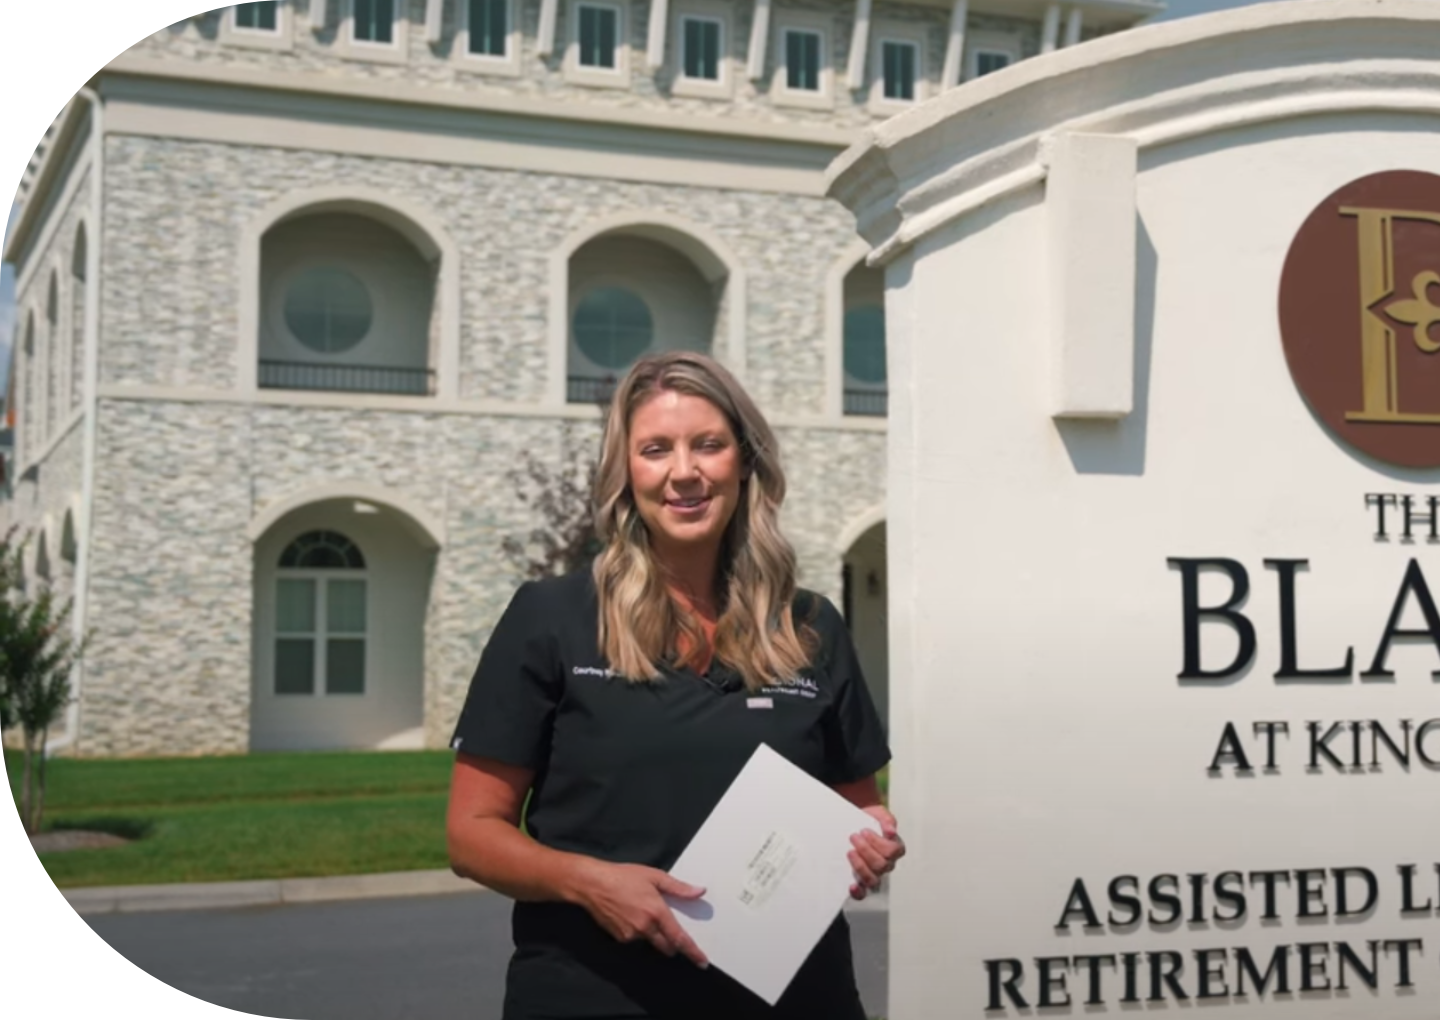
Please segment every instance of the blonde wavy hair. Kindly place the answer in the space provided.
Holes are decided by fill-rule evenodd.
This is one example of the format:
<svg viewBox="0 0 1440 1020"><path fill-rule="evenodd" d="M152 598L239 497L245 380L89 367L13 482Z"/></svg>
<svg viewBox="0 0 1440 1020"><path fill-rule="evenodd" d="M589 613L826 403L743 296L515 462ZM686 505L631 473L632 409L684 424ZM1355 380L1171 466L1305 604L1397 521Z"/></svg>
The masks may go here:
<svg viewBox="0 0 1440 1020"><path fill-rule="evenodd" d="M729 371L709 357L679 350L643 358L621 381L610 404L594 491L595 523L603 549L592 565L599 602L599 644L612 669L633 681L652 681L660 677L659 662L690 666L702 659L707 643L698 618L670 595L631 490L628 466L631 422L638 407L659 393L668 391L705 398L725 415L738 443L744 467L739 502L722 540L716 592L720 611L711 654L742 675L746 688L754 689L793 677L810 662L819 639L808 622L794 620L796 556L777 524L786 489L776 437L756 405Z"/></svg>

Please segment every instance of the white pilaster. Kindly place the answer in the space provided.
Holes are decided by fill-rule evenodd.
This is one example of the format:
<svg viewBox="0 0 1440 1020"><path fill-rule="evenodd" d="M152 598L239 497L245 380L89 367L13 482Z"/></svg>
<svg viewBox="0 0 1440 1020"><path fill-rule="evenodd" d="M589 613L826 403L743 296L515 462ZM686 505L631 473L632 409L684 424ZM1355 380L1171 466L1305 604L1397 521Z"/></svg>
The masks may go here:
<svg viewBox="0 0 1440 1020"><path fill-rule="evenodd" d="M1109 135L1061 134L1049 142L1045 200L1049 257L1049 324L1052 357L1053 413L1055 417L1122 418L1132 411L1135 347L1136 225L1137 142L1132 138Z"/></svg>
<svg viewBox="0 0 1440 1020"><path fill-rule="evenodd" d="M557 6L558 0L541 0L541 4L537 32L537 54L542 57L548 57L554 52L557 17Z"/></svg>
<svg viewBox="0 0 1440 1020"><path fill-rule="evenodd" d="M1083 12L1078 6L1070 8L1066 22L1063 45L1068 48L1080 43L1083 24Z"/></svg>
<svg viewBox="0 0 1440 1020"><path fill-rule="evenodd" d="M427 0L425 16L425 38L427 43L434 45L441 40L442 30L444 0Z"/></svg>
<svg viewBox="0 0 1440 1020"><path fill-rule="evenodd" d="M947 47L942 73L941 91L958 85L962 76L966 27L968 16L968 0L953 0Z"/></svg>
<svg viewBox="0 0 1440 1020"><path fill-rule="evenodd" d="M856 0L856 10L848 62L847 81L849 89L856 90L864 86L868 53L871 12L871 0Z"/></svg>
<svg viewBox="0 0 1440 1020"><path fill-rule="evenodd" d="M1058 46L1061 15L1061 6L1057 3L1051 3L1047 8L1044 15L1042 26L1041 53L1049 53L1055 50Z"/></svg>
<svg viewBox="0 0 1440 1020"><path fill-rule="evenodd" d="M770 0L756 0L747 57L747 77L751 80L759 80L764 76L769 35L770 11Z"/></svg>
<svg viewBox="0 0 1440 1020"><path fill-rule="evenodd" d="M330 19L331 7L333 0L311 0L309 15L310 28L313 33L323 31Z"/></svg>
<svg viewBox="0 0 1440 1020"><path fill-rule="evenodd" d="M651 0L651 10L648 31L646 62L647 69L653 72L663 66L665 59L668 19L668 0Z"/></svg>

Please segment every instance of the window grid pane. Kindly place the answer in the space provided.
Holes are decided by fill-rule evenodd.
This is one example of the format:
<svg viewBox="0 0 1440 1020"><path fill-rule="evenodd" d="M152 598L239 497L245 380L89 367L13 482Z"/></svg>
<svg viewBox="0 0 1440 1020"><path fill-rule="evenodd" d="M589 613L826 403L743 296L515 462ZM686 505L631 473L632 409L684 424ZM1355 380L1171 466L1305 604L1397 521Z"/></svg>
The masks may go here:
<svg viewBox="0 0 1440 1020"><path fill-rule="evenodd" d="M616 66L617 13L614 9L591 6L580 6L579 62L582 66L612 69Z"/></svg>
<svg viewBox="0 0 1440 1020"><path fill-rule="evenodd" d="M468 16L469 34L469 52L473 54L502 57L506 55L508 30L508 0L469 0Z"/></svg>
<svg viewBox="0 0 1440 1020"><path fill-rule="evenodd" d="M352 638L331 639L327 642L326 657L326 694L363 694L365 687L365 640Z"/></svg>
<svg viewBox="0 0 1440 1020"><path fill-rule="evenodd" d="M364 634L367 626L366 609L366 582L362 580L332 580L327 583L326 601L327 631L333 633Z"/></svg>
<svg viewBox="0 0 1440 1020"><path fill-rule="evenodd" d="M235 5L235 24L239 28L273 31L277 30L277 0L268 0L268 2L254 2Z"/></svg>
<svg viewBox="0 0 1440 1020"><path fill-rule="evenodd" d="M788 89L800 91L819 91L820 35L816 32L788 30L786 34L786 83Z"/></svg>
<svg viewBox="0 0 1440 1020"><path fill-rule="evenodd" d="M885 321L883 307L876 305L866 305L847 310L843 324L843 359L845 375L851 380L868 385L884 385L886 381Z"/></svg>
<svg viewBox="0 0 1440 1020"><path fill-rule="evenodd" d="M354 39L362 41L390 44L393 40L394 7L392 0L354 0Z"/></svg>
<svg viewBox="0 0 1440 1020"><path fill-rule="evenodd" d="M686 78L719 81L720 23L713 21L688 17L684 22L683 73Z"/></svg>
<svg viewBox="0 0 1440 1020"><path fill-rule="evenodd" d="M572 326L576 344L584 355L599 367L618 371L626 369L650 348L654 338L653 320L648 307L638 295L624 288L606 287L590 292L580 302L576 310Z"/></svg>
<svg viewBox="0 0 1440 1020"><path fill-rule="evenodd" d="M277 586L276 628L278 633L314 633L316 621L315 603L316 597L316 581L309 579L281 578Z"/></svg>
<svg viewBox="0 0 1440 1020"><path fill-rule="evenodd" d="M275 671L275 694L301 694L308 695L314 693L314 677L315 641L309 638L282 638L276 640Z"/></svg>

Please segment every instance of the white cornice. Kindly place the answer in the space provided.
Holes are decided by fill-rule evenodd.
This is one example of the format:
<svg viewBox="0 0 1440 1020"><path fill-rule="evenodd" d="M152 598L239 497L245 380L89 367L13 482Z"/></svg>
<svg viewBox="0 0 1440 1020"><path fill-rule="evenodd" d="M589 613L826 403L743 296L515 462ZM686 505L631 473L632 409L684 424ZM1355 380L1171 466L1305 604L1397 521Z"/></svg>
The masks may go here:
<svg viewBox="0 0 1440 1020"><path fill-rule="evenodd" d="M769 123L734 117L699 116L686 112L622 108L593 102L546 100L413 84L405 81L365 79L202 64L182 60L154 59L125 54L108 64L102 73L227 85L266 90L348 98L387 103L479 111L525 117L630 127L841 148L853 144L860 136L856 131L802 124Z"/></svg>
<svg viewBox="0 0 1440 1020"><path fill-rule="evenodd" d="M248 393L232 389L109 383L100 385L97 393L102 400L247 406L288 407L299 410L317 408L346 410L489 417L536 418L559 420L600 420L599 407L589 404L545 403L349 393L322 391L256 390ZM788 429L883 433L887 427L885 418L775 413L766 415L772 427Z"/></svg>
<svg viewBox="0 0 1440 1020"><path fill-rule="evenodd" d="M953 89L932 101L868 130L864 141L840 156L827 172L827 192L856 212L860 233L874 245L871 264L883 263L939 226L1045 177L1046 138L1065 131L1132 136L1142 151L1201 135L1298 116L1343 112L1385 111L1440 116L1440 4L1426 0L1297 0L1291 3L1266 4L1141 28L1033 59Z"/></svg>

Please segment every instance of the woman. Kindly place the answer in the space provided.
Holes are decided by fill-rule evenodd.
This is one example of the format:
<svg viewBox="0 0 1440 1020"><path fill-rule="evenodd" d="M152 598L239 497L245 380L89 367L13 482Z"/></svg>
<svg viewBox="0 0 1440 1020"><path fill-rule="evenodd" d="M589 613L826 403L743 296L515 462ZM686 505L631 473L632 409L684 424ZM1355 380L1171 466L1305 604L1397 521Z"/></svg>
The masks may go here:
<svg viewBox="0 0 1440 1020"><path fill-rule="evenodd" d="M704 894L666 873L759 743L764 742L877 818L885 834L858 833L852 839L853 897L863 898L904 853L892 815L881 805L875 775L890 756L842 620L828 600L795 589L793 551L776 526L785 487L774 435L750 398L722 365L695 353L675 352L644 359L622 381L611 404L596 485L596 519L604 548L590 571L522 585L485 647L452 741L456 754L447 824L453 870L516 899L504 1018L601 1018L862 1020L844 917L837 918L775 1008L708 966L661 896L696 898Z"/></svg>

